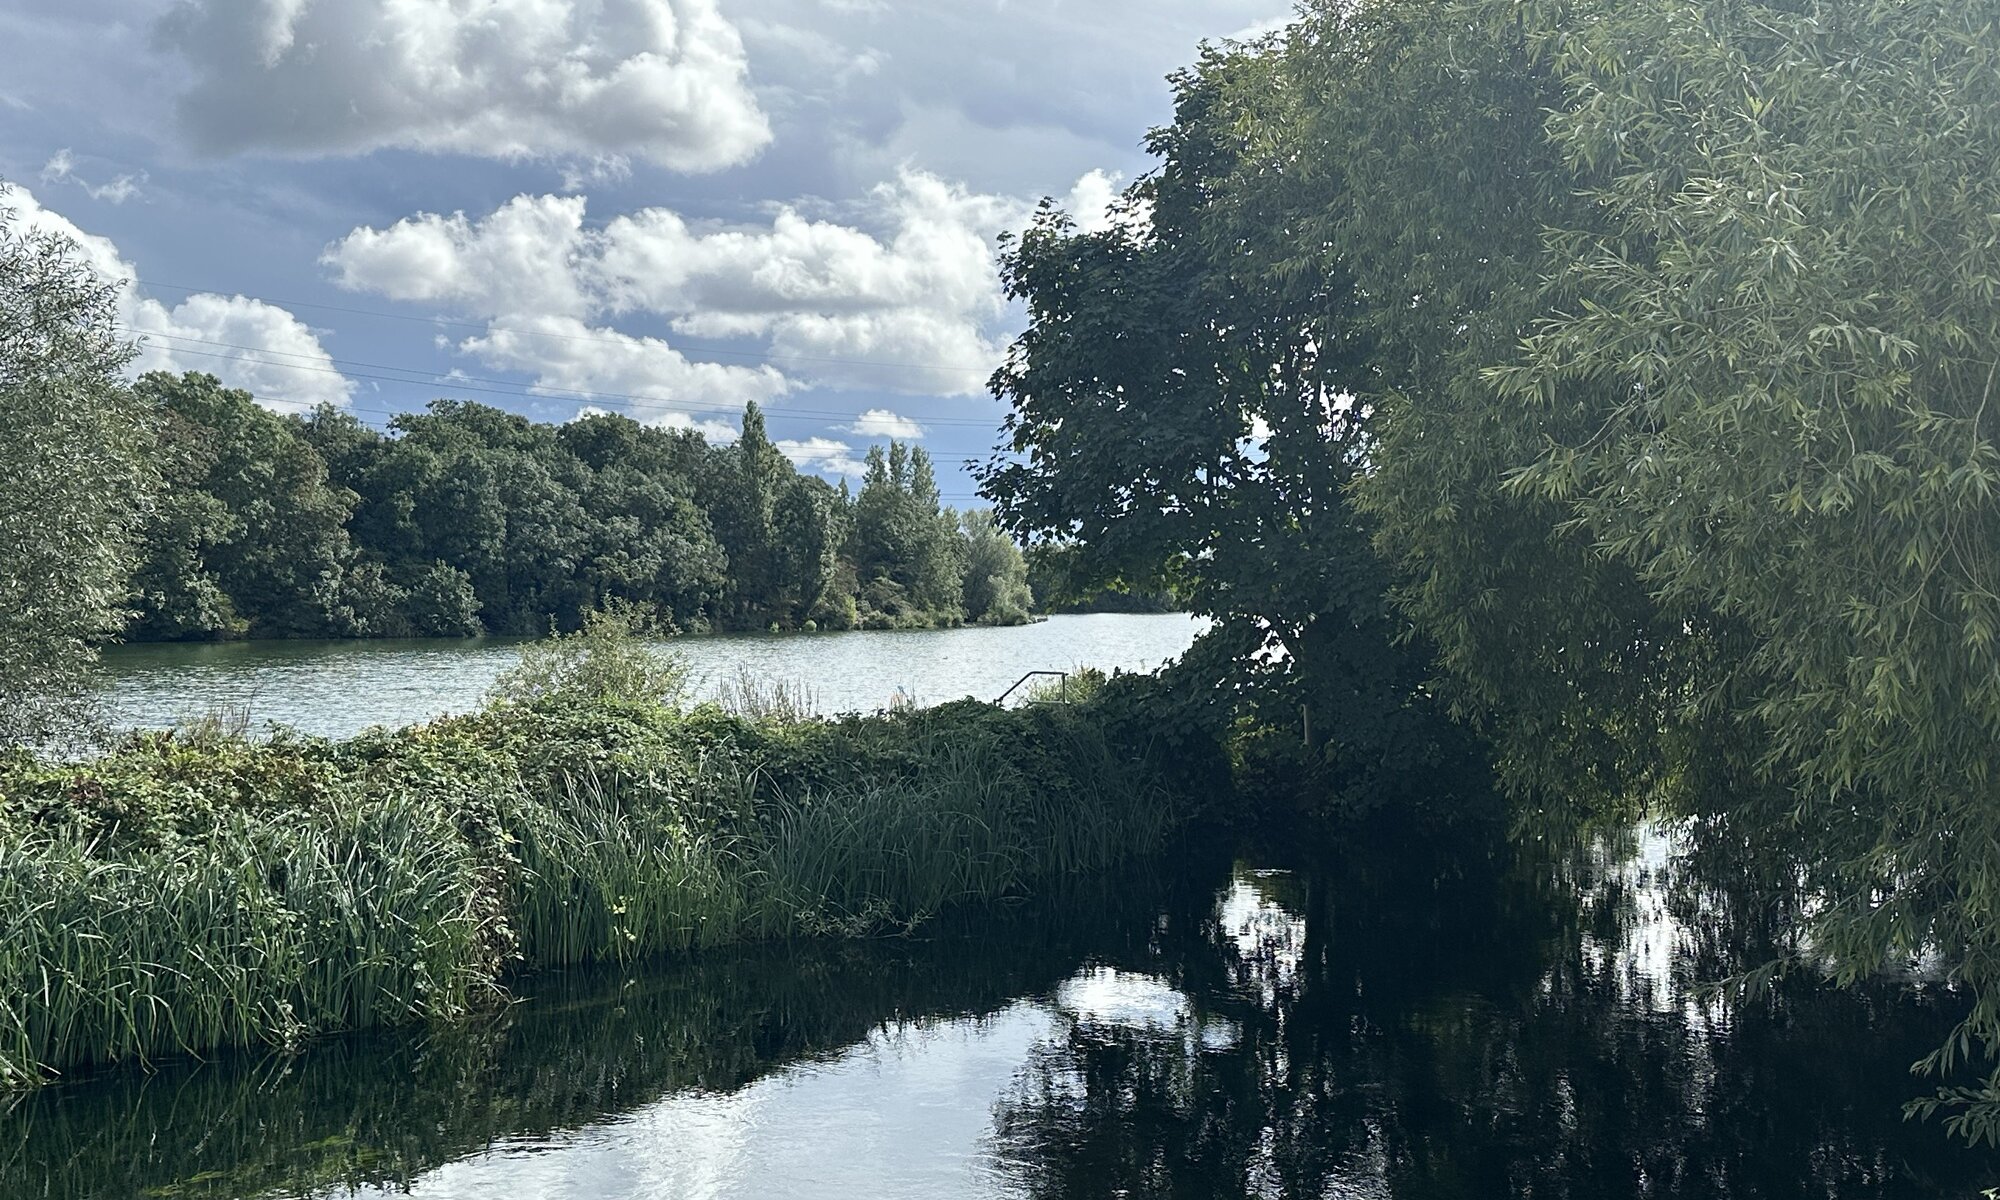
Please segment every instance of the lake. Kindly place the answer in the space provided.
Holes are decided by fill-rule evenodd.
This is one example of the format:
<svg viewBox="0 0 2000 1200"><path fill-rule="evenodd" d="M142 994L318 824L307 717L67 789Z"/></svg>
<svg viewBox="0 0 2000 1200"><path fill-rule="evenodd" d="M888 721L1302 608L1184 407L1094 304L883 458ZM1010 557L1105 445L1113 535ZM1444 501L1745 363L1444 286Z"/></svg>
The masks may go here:
<svg viewBox="0 0 2000 1200"><path fill-rule="evenodd" d="M1963 1014L1965 997L1907 980L1838 991L1795 976L1754 1002L1708 996L1696 984L1750 961L1757 915L1683 867L1664 838L1642 830L1572 849L1435 859L1433 848L1393 842L1315 858L1290 849L1226 848L946 921L919 938L771 946L658 961L626 972L574 971L520 981L520 1004L464 1029L324 1040L295 1056L239 1055L68 1081L16 1099L0 1116L0 1195L55 1200L140 1197L430 1197L434 1200L1261 1197L1355 1200L1630 1200L1968 1200L2000 1180L2000 1164L1898 1114L1920 1085L1906 1071Z"/></svg>
<svg viewBox="0 0 2000 1200"><path fill-rule="evenodd" d="M272 721L324 736L345 736L375 724L398 726L476 707L495 678L517 660L523 639L390 641L262 641L210 644L148 644L109 647L104 656L105 695L112 724L122 727L162 727L211 713L247 715L254 729ZM1184 651L1205 624L1185 614L1094 614L1059 616L1027 626L926 631L687 637L664 643L688 660L699 696L710 696L744 672L761 681L805 686L823 713L875 711L905 701L932 703L969 696L993 700L1029 671L1087 668L1140 671L1153 669Z"/></svg>

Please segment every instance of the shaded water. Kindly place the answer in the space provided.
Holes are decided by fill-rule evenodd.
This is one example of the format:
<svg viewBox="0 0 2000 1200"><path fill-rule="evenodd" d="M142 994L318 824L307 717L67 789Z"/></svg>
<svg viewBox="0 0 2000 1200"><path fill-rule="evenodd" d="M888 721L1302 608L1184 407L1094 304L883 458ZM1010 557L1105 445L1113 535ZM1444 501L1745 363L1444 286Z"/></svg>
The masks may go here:
<svg viewBox="0 0 2000 1200"><path fill-rule="evenodd" d="M14 1197L412 1195L467 1200L675 1197L1076 1197L1603 1198L1968 1198L2000 1180L2000 1163L1949 1144L1936 1126L1903 1123L1898 1105L1918 1087L1905 1068L1955 1021L1962 999L1909 985L1833 992L1796 980L1750 1005L1706 999L1691 986L1742 961L1727 904L1680 879L1659 839L1641 838L1532 861L1418 866L1409 847L1371 848L1332 863L1300 864L1261 854L1185 865L959 920L922 940L774 947L660 962L631 973L579 972L524 981L525 1002L475 1030L325 1041L293 1059L238 1059L67 1083L21 1098L0 1120L0 1195Z"/></svg>
<svg viewBox="0 0 2000 1200"><path fill-rule="evenodd" d="M388 641L286 641L115 646L104 653L105 694L112 723L122 727L160 727L212 713L246 713L256 729L271 721L325 736L346 736L374 724L401 726L442 713L474 709L495 678L517 660L522 639ZM761 681L805 685L823 713L875 711L906 699L931 703L968 696L993 699L1028 671L1085 667L1148 671L1181 654L1204 625L1183 614L1096 614L1055 617L1029 626L929 631L691 637L669 643L692 667L697 693L706 698L744 672Z"/></svg>

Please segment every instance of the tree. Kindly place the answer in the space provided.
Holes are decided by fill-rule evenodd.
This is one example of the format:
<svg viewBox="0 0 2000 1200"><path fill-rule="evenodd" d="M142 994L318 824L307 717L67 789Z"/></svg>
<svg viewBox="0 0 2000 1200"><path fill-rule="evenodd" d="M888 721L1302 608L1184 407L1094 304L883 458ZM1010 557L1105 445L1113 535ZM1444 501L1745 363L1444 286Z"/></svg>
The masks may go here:
<svg viewBox="0 0 2000 1200"><path fill-rule="evenodd" d="M730 451L720 456L710 473L707 501L718 536L729 559L729 584L723 606L730 622L741 626L758 627L781 620L788 605L785 598L773 521L777 503L796 471L768 437L761 409L752 401L746 405L741 434Z"/></svg>
<svg viewBox="0 0 2000 1200"><path fill-rule="evenodd" d="M416 575L407 589L404 610L411 632L419 636L434 637L463 637L476 636L485 630L480 618L480 603L469 576L444 562L436 562Z"/></svg>
<svg viewBox="0 0 2000 1200"><path fill-rule="evenodd" d="M127 582L136 554L134 532L146 516L153 481L148 462L153 433L148 406L122 380L133 349L116 335L115 286L90 275L72 242L53 234L22 229L4 190L0 190L0 431L0 615L0 742L37 744L72 738L83 730L90 707L90 678L98 643L117 634L124 624Z"/></svg>
<svg viewBox="0 0 2000 1200"><path fill-rule="evenodd" d="M557 440L590 471L582 500L590 525L590 546L586 558L591 589L601 600L613 598L654 605L684 627L700 626L727 586L725 553L697 499L697 487L710 451L699 434L644 426L626 417L606 414L570 422L557 429Z"/></svg>
<svg viewBox="0 0 2000 1200"><path fill-rule="evenodd" d="M1391 575L1370 547L1370 524L1347 503L1347 491L1369 461L1372 406L1354 400L1369 381L1373 342L1353 318L1364 299L1337 256L1293 264L1320 201L1274 144L1295 121L1296 90L1285 85L1280 40L1205 54L1197 67L1176 76L1176 120L1148 139L1161 167L1127 193L1103 228L1085 230L1048 205L1003 256L1003 278L1030 318L992 386L1013 407L1005 421L1014 461L995 459L981 474L1003 524L1018 537L1073 547L1074 586L1176 587L1217 624L1196 659L1210 665L1207 689L1292 727L1346 799L1366 805L1421 789L1479 757L1427 687L1428 649L1389 602Z"/></svg>
<svg viewBox="0 0 2000 1200"><path fill-rule="evenodd" d="M1028 564L1019 546L1001 529L990 508L965 511L959 518L966 549L963 589L965 613L969 621L993 625L1019 624L1028 621L1035 599L1028 582Z"/></svg>
<svg viewBox="0 0 2000 1200"><path fill-rule="evenodd" d="M1680 814L1735 847L1746 875L1809 896L1814 957L1852 980L1899 959L1938 952L1977 995L1971 1019L1928 1066L2000 1051L2000 809L1991 758L2000 730L2000 461L1993 406L2000 187L1988 165L2000 149L2000 23L1987 0L1860 6L1817 2L1642 5L1325 0L1277 40L1209 54L1181 83L1175 124L1154 136L1164 162L1107 230L1084 232L1047 212L1008 255L1008 279L1032 320L995 384L1015 405L1012 444L1028 461L993 466L987 484L1015 532L1084 547L1105 577L1177 576L1251 648L1260 630L1285 644L1288 684L1359 723L1350 756L1437 695L1495 740L1504 776L1533 818L1597 806ZM1960 1133L2000 1141L2000 1074L1940 1095ZM1435 646L1436 678L1396 654Z"/></svg>
<svg viewBox="0 0 2000 1200"><path fill-rule="evenodd" d="M876 445L867 452L863 486L856 500L847 556L854 564L863 624L879 627L924 627L955 624L962 620L963 550L955 514L943 509L928 454L920 448L891 440L886 451Z"/></svg>
<svg viewBox="0 0 2000 1200"><path fill-rule="evenodd" d="M348 635L367 631L342 598L343 578L354 556L346 525L357 496L330 483L323 460L295 423L260 406L248 392L223 387L213 375L151 372L138 379L136 391L159 411L173 455L159 521L150 533L148 572L160 585L144 593L140 629L178 629L183 637L231 636L244 631L264 637ZM204 613L200 600L215 590L227 598L227 607Z"/></svg>
<svg viewBox="0 0 2000 1200"><path fill-rule="evenodd" d="M159 476L154 506L140 539L142 554L131 580L133 614L124 636L143 641L211 640L243 637L250 628L209 564L216 549L240 530L226 503L205 490L204 484L218 456L213 441L188 423L159 412L153 464Z"/></svg>
<svg viewBox="0 0 2000 1200"><path fill-rule="evenodd" d="M1781 841L1826 903L1814 922L1814 945L1848 979L1939 951L1978 992L1965 1028L1927 1066L2000 1053L2000 828L2000 402L2000 258L1993 217L2000 209L2000 10L1986 0L1930 0L1898 5L1793 4L1609 7L1558 58L1570 96L1550 127L1554 143L1581 172L1594 219L1569 222L1549 239L1570 304L1540 327L1520 358L1493 375L1500 392L1530 411L1555 413L1572 432L1521 463L1514 487L1563 508L1606 557L1631 566L1670 612L1714 612L1743 631L1740 655L1688 697L1688 703L1732 714L1755 735L1773 788L1722 805L1730 825ZM1975 1089L1945 1093L1959 1132L2000 1144L2000 1070Z"/></svg>
<svg viewBox="0 0 2000 1200"><path fill-rule="evenodd" d="M829 592L836 585L844 522L839 494L821 478L798 475L787 483L772 510L773 573L780 582L778 617L785 626L796 626L831 614L836 606L829 604Z"/></svg>

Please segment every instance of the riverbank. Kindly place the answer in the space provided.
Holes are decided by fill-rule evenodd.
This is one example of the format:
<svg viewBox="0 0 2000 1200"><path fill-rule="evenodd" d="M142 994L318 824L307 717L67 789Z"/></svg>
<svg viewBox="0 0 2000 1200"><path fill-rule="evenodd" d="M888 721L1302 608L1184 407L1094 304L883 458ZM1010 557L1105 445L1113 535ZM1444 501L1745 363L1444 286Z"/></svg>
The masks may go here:
<svg viewBox="0 0 2000 1200"><path fill-rule="evenodd" d="M17 1086L78 1065L245 1045L288 1045L323 1032L458 1018L504 1001L510 979L537 968L776 938L867 935L909 929L958 904L1017 895L1050 876L1091 873L1162 848L1228 776L1219 749L1172 736L1148 705L1149 680L1116 679L1086 703L1005 710L980 702L837 720L748 720L707 705L686 713L650 703L559 698L335 741L288 733L255 742L214 733L142 734L88 764L45 765L18 754L0 768L0 1004L0 1079Z"/></svg>

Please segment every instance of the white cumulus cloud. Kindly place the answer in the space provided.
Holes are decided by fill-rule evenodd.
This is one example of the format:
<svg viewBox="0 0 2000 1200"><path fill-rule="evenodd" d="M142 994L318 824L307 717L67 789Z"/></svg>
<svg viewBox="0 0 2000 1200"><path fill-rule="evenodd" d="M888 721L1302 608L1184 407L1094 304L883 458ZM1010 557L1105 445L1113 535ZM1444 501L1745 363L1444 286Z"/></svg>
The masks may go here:
<svg viewBox="0 0 2000 1200"><path fill-rule="evenodd" d="M576 268L592 238L583 227L587 201L581 196L522 195L475 222L459 212L448 216L425 213L399 221L387 229L359 228L328 249L323 261L335 269L337 282L347 289L373 292L397 300L440 304L486 317L527 313L582 317L596 306Z"/></svg>
<svg viewBox="0 0 2000 1200"><path fill-rule="evenodd" d="M0 192L0 207L12 210L18 228L64 236L76 244L80 261L105 282L119 285L117 314L121 334L138 342L139 352L130 369L136 374L151 370L207 372L228 385L250 391L264 406L279 411L303 411L323 403L348 404L354 385L339 372L314 331L285 309L245 296L195 292L171 307L136 293L137 272L109 239L84 232L67 219L41 205L27 189L17 186Z"/></svg>
<svg viewBox="0 0 2000 1200"><path fill-rule="evenodd" d="M785 375L768 366L749 367L692 361L661 339L630 335L611 329L592 327L573 317L521 315L461 343L460 349L495 367L533 374L535 392L595 395L599 404L616 405L635 419L711 433L717 422L704 414L740 408L749 401L767 402L791 389ZM692 417L686 409L697 404Z"/></svg>
<svg viewBox="0 0 2000 1200"><path fill-rule="evenodd" d="M796 466L826 474L845 477L859 477L865 472L865 463L855 457L855 448L848 443L823 437L812 437L804 439L781 439L774 442L775 447Z"/></svg>
<svg viewBox="0 0 2000 1200"><path fill-rule="evenodd" d="M912 441L921 439L925 433L924 427L915 420L898 414L890 410L877 408L864 411L846 430L857 435L872 438L887 438L902 441Z"/></svg>
<svg viewBox="0 0 2000 1200"><path fill-rule="evenodd" d="M1003 352L1007 311L995 261L996 236L1027 219L1028 200L974 193L922 172L907 170L869 193L844 222L810 217L797 206L782 206L764 223L737 226L695 222L670 208L643 208L592 227L582 195L520 195L482 217L420 213L382 229L360 227L327 248L323 260L341 287L453 310L485 323L488 331L457 346L493 366L529 373L541 389L635 394L657 403L689 407L771 399L799 387L853 388L931 396L978 394ZM849 432L912 438L923 432L914 422L881 408L865 414ZM643 318L663 324L666 336L635 336L613 325ZM689 355L729 358L732 353L764 358L764 363L694 361ZM756 349L688 349L712 341L749 342Z"/></svg>
<svg viewBox="0 0 2000 1200"><path fill-rule="evenodd" d="M178 103L180 122L197 147L221 154L255 149L293 155L358 154L389 147L500 158L577 158L608 163L627 155L682 171L712 171L749 160L771 139L770 127L747 83L747 63L740 35L712 0L181 0L159 24L160 38L186 58L195 78Z"/></svg>

